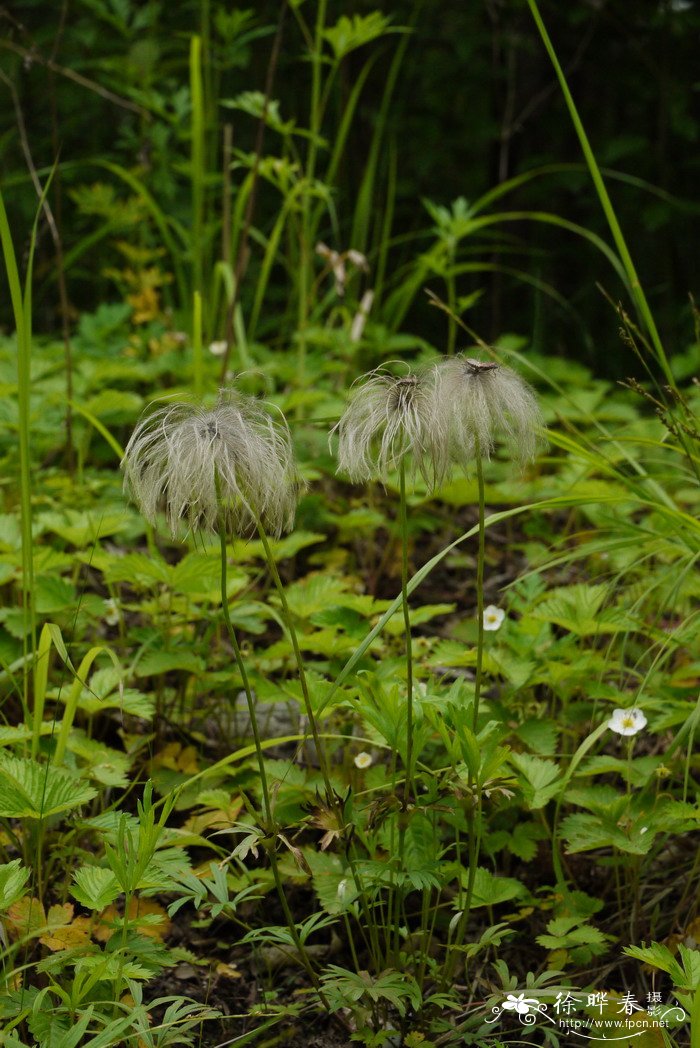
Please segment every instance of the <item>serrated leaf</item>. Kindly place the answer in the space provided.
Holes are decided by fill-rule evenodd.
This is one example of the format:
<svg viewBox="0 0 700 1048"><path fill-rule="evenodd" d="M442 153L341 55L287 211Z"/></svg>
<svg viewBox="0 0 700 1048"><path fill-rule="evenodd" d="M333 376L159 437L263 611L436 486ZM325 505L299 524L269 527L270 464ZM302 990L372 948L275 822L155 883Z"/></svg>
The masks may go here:
<svg viewBox="0 0 700 1048"><path fill-rule="evenodd" d="M628 854L643 855L649 852L654 842L655 836L654 830L644 825L642 819L638 817L624 826L610 818L600 815L577 813L567 816L563 821L560 828L561 837L567 842L567 852L571 854L600 848L613 847Z"/></svg>
<svg viewBox="0 0 700 1048"><path fill-rule="evenodd" d="M39 614L53 614L74 606L76 599L76 591L74 586L65 579L58 576L49 576L45 575L35 578L35 593L36 609Z"/></svg>
<svg viewBox="0 0 700 1048"><path fill-rule="evenodd" d="M74 908L71 903L53 905L48 912L46 922L46 929L38 940L53 952L84 945L89 942L90 922L88 918L84 917L74 918Z"/></svg>
<svg viewBox="0 0 700 1048"><path fill-rule="evenodd" d="M8 863L0 865L0 910L6 910L21 896L30 876L30 871L22 867L20 859L15 859Z"/></svg>
<svg viewBox="0 0 700 1048"><path fill-rule="evenodd" d="M529 613L532 618L553 623L579 636L592 636L635 629L636 623L624 610L617 608L601 608L610 589L606 584L593 585L582 583L556 589Z"/></svg>
<svg viewBox="0 0 700 1048"><path fill-rule="evenodd" d="M86 803L96 795L97 790L78 779L69 772L25 758L19 759L3 753L0 756L0 816L8 818L23 818L38 819L72 810Z"/></svg>
<svg viewBox="0 0 700 1048"><path fill-rule="evenodd" d="M183 670L195 674L203 672L205 668L204 660L192 651L176 650L172 651L148 651L134 668L134 672L137 677L146 677L155 676L175 670Z"/></svg>
<svg viewBox="0 0 700 1048"><path fill-rule="evenodd" d="M74 873L74 884L71 889L71 893L77 902L89 909L98 910L103 910L116 900L121 893L120 888L115 876L111 870L105 868L93 866L83 866Z"/></svg>
<svg viewBox="0 0 700 1048"><path fill-rule="evenodd" d="M472 907L490 906L516 898L521 898L527 894L525 887L521 882L513 878L498 876L492 873L487 868L477 867L475 875L472 902Z"/></svg>
<svg viewBox="0 0 700 1048"><path fill-rule="evenodd" d="M558 793L560 784L558 764L550 760L526 754L513 753L510 758L511 762L520 773L519 781L524 797L529 808L534 810L542 807Z"/></svg>

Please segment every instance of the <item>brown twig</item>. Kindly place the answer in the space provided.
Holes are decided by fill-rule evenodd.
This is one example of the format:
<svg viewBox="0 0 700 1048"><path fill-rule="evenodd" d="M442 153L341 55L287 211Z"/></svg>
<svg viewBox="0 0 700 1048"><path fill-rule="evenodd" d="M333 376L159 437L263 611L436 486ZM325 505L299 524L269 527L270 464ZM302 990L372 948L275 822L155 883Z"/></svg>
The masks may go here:
<svg viewBox="0 0 700 1048"><path fill-rule="evenodd" d="M7 39L0 39L0 47L9 50L23 58L25 62L30 64L36 62L53 72L65 77L120 107L133 112L147 119L151 118L150 112L140 105L113 92L94 81L70 69L42 56L36 47L25 48ZM0 14L5 14L4 9L0 8Z"/></svg>

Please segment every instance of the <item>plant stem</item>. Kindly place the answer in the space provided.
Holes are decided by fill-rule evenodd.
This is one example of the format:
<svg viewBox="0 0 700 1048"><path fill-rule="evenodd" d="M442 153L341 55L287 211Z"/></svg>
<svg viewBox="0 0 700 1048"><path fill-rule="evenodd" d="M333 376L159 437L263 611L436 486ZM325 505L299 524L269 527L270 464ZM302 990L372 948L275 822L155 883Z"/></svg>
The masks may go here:
<svg viewBox="0 0 700 1048"><path fill-rule="evenodd" d="M308 298L312 219L311 212L311 197L315 174L319 134L322 116L321 109L321 87L323 36L326 14L327 0L318 0L313 46L311 57L312 70L311 101L309 128L310 134L301 202L301 229L298 280L298 346L297 379L299 388L304 388L306 360L306 330L308 319L309 305Z"/></svg>
<svg viewBox="0 0 700 1048"><path fill-rule="evenodd" d="M272 827L272 815L267 778L254 700L246 668L230 616L227 591L227 563L226 530L222 512L220 516L219 533L221 556L221 596L223 617L232 647L237 667L239 671L247 704L260 775L261 790L263 797L263 821L266 832L270 832ZM219 482L217 475L216 482L218 496Z"/></svg>
<svg viewBox="0 0 700 1048"><path fill-rule="evenodd" d="M477 649L475 673L474 701L473 710L473 730L476 734L477 728L482 678L484 638L484 605L483 590L485 547L485 506L483 468L479 440L475 433L475 451L478 491L478 544L477 567Z"/></svg>
<svg viewBox="0 0 700 1048"><path fill-rule="evenodd" d="M267 561L280 601L297 667L307 720L309 724L326 790L327 802L335 811L339 829L347 841L346 824L341 800L332 786L325 748L319 734L316 717L313 708L302 656L293 620L282 581L270 546L269 539L260 520L256 517L256 525ZM370 928L373 951L378 955L378 945L376 941L376 931L370 918L369 904L353 858L348 847L346 853L353 881ZM351 951L355 954L355 945L350 934Z"/></svg>
<svg viewBox="0 0 700 1048"><path fill-rule="evenodd" d="M298 639L286 595L269 542L268 537L259 519L256 519L256 524L271 575L280 600L283 614L296 662L306 715L308 720L326 789L328 802L333 804L335 793L331 783L326 753L319 734Z"/></svg>
<svg viewBox="0 0 700 1048"><path fill-rule="evenodd" d="M408 804L412 791L413 727L413 684L412 643L409 606L408 601L408 532L405 477L405 464L402 458L399 469L400 493L400 525L402 552L402 574L401 578L402 594L402 603L405 633L407 705L406 730L407 734L406 751L406 780L404 790L404 804Z"/></svg>
<svg viewBox="0 0 700 1048"><path fill-rule="evenodd" d="M300 959L312 982L324 1007L328 1008L327 1002L321 990L319 980L312 966L307 952L300 938L291 912L282 881L275 851L275 836L268 783L253 696L246 668L228 608L226 531L223 513L220 513L219 534L221 554L221 598L223 615L236 662L241 678L248 708L258 765L263 799L263 828L267 837L265 848L269 858L273 877L288 927ZM218 497L220 487L218 474L215 478Z"/></svg>

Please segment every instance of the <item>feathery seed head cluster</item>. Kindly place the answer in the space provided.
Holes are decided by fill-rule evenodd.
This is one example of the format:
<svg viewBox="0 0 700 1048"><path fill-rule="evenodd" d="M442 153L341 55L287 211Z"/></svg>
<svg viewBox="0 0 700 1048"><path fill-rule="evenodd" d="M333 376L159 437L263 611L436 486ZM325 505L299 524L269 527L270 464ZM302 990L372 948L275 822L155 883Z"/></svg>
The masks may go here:
<svg viewBox="0 0 700 1048"><path fill-rule="evenodd" d="M521 465L535 458L538 441L538 428L543 422L534 392L517 373L502 365L477 361L460 354L440 361L435 367L435 395L449 432L449 453L452 460L467 470L476 456L489 457L500 434L502 436Z"/></svg>
<svg viewBox="0 0 700 1048"><path fill-rule="evenodd" d="M182 519L194 530L217 531L222 516L228 532L245 536L254 532L258 519L269 533L278 536L293 526L298 490L298 482L290 434L285 422L273 421L258 401L236 391L221 391L215 407L210 411L182 402L157 409L138 424L126 448L122 466L125 472L125 488L148 521L155 525L159 509L164 511L170 531L175 536Z"/></svg>
<svg viewBox="0 0 700 1048"><path fill-rule="evenodd" d="M522 464L535 457L541 416L535 396L528 384L509 368L492 362L486 363L461 355L440 360L431 369L398 377L377 370L368 374L355 387L348 407L334 430L339 434L338 468L356 482L378 477L384 479L409 453L429 487L436 487L449 473L454 464L468 470L476 456L488 458L500 434L510 446L515 458Z"/></svg>
<svg viewBox="0 0 700 1048"><path fill-rule="evenodd" d="M389 471L396 469L406 455L411 454L414 468L419 470L429 487L434 487L444 478L448 464L447 452L448 446L447 433L436 407L433 376L430 372L411 373L398 377L376 369L355 384L349 405L334 430L339 436L338 462L340 470L348 475L354 483L375 478L385 479Z"/></svg>

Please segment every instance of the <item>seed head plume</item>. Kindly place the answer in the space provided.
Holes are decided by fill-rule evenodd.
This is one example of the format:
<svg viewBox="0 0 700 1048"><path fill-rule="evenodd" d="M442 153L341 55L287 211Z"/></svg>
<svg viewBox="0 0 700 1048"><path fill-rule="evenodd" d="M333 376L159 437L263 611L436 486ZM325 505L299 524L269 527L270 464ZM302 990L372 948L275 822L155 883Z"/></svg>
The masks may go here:
<svg viewBox="0 0 700 1048"><path fill-rule="evenodd" d="M208 411L184 402L159 408L139 422L126 447L122 467L125 473L124 487L149 522L155 525L159 510L164 511L171 535L175 536L183 519L194 530L217 531L222 518L230 534L249 535L255 531L257 520L275 537L292 528L299 489L290 433L285 421L275 421L256 399L234 390L222 390L214 408Z"/></svg>
<svg viewBox="0 0 700 1048"><path fill-rule="evenodd" d="M429 487L435 488L444 477L448 464L448 432L436 408L434 393L434 375L429 371L410 373L397 377L378 369L364 376L354 385L350 402L343 415L333 430L339 435L338 470L346 473L354 483L374 478L385 479L389 472L398 468L405 456L411 455L414 470L419 470Z"/></svg>
<svg viewBox="0 0 700 1048"><path fill-rule="evenodd" d="M452 460L467 470L477 454L488 459L500 435L510 447L515 459L522 465L535 458L542 419L534 392L516 372L499 364L480 362L461 354L440 361L435 367L434 393L437 407L449 431L449 455Z"/></svg>

